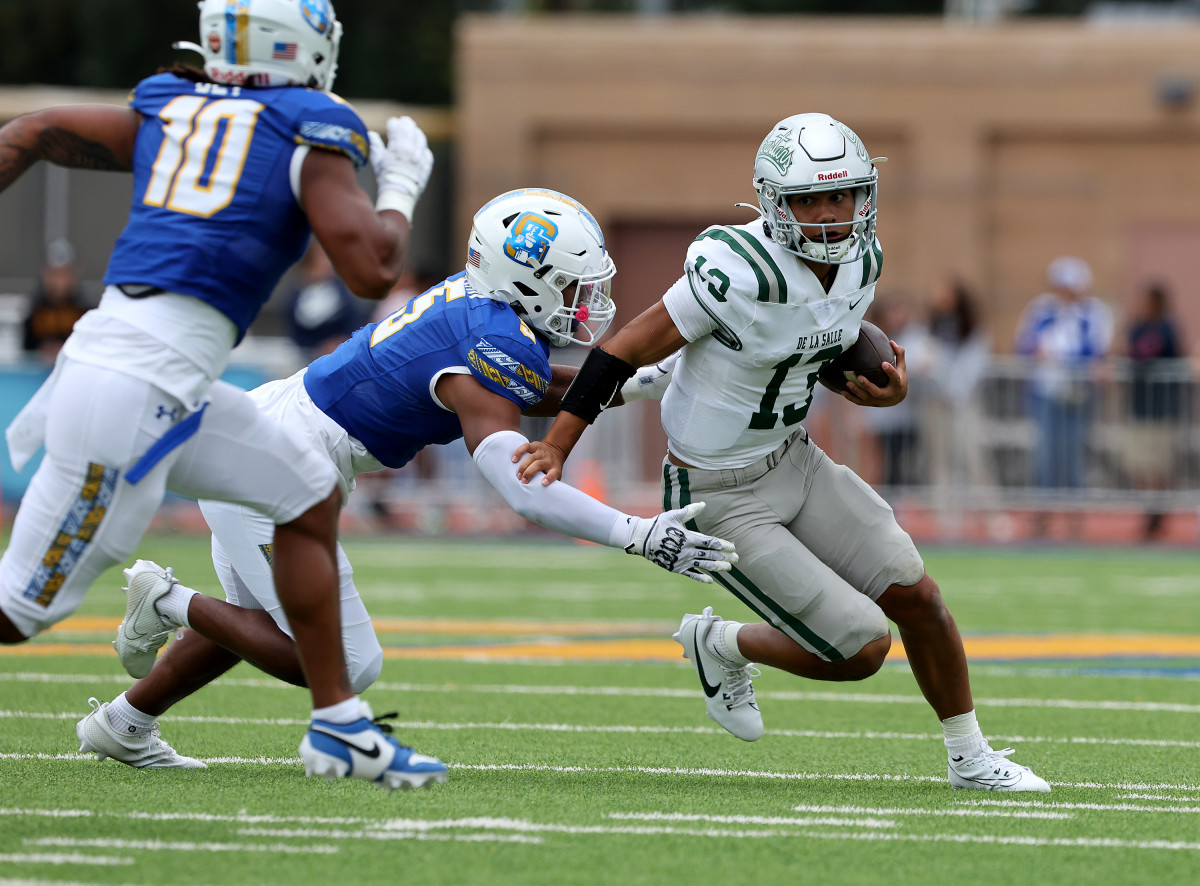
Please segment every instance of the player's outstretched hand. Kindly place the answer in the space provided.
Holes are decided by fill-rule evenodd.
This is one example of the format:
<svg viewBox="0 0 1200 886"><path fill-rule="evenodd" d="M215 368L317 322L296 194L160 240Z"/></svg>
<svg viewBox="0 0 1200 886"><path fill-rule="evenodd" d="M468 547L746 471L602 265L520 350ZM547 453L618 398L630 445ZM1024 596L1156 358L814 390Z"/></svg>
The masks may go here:
<svg viewBox="0 0 1200 886"><path fill-rule="evenodd" d="M695 502L683 508L667 511L653 518L632 518L632 537L624 549L627 553L641 556L663 568L703 583L713 582L712 573L729 571L738 559L732 543L716 537L706 535L687 529L685 524L704 509L704 502Z"/></svg>
<svg viewBox="0 0 1200 886"><path fill-rule="evenodd" d="M656 364L640 367L632 378L626 381L620 390L622 402L627 403L645 399L660 401L663 397L672 377L673 370L682 350L673 353Z"/></svg>
<svg viewBox="0 0 1200 886"><path fill-rule="evenodd" d="M426 186L432 170L434 159L425 135L410 116L388 118L387 124L387 143L376 131L369 132L371 165L375 173L379 195L377 209L392 208L402 212L411 219L412 209ZM381 205L389 192L398 205Z"/></svg>
<svg viewBox="0 0 1200 886"><path fill-rule="evenodd" d="M524 455L518 467L518 477L521 483L529 483L537 473L541 472L545 475L542 480L542 485L548 485L562 476L562 469L566 456L560 449L543 441L530 441L518 447L511 458L515 462Z"/></svg>
<svg viewBox="0 0 1200 886"><path fill-rule="evenodd" d="M898 404L905 399L908 389L908 381L904 349L892 340L890 343L896 355L896 366L883 362L882 367L888 378L888 384L884 387L877 386L861 375L854 381L848 381L842 395L845 399L860 405L876 407L884 407Z"/></svg>

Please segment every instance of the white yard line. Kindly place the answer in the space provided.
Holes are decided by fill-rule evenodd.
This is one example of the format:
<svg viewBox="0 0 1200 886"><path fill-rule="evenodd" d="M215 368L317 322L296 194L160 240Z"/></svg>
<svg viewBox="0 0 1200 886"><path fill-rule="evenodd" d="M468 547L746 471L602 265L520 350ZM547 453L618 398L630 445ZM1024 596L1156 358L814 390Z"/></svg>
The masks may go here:
<svg viewBox="0 0 1200 886"><path fill-rule="evenodd" d="M289 854L307 854L328 855L340 852L339 847L330 845L313 845L297 846L285 843L228 843L152 840L129 840L105 838L92 838L86 839L62 837L44 837L40 838L27 838L22 841L24 845L40 847L120 849L131 850L181 852L258 852Z"/></svg>
<svg viewBox="0 0 1200 886"><path fill-rule="evenodd" d="M697 696L697 691L690 688L655 687L493 684L424 684L382 681L372 685L372 691L442 693L462 693L620 697L679 698L691 699ZM1022 698L977 698L977 707L1008 707L1061 708L1079 710L1185 713L1200 713L1200 704L1114 700L1089 700ZM759 691L759 698L787 701L869 704L904 704L927 705L926 701L915 690L909 695L813 691ZM115 675L102 677L78 674L48 674L32 672L0 673L0 682L35 682L130 685L130 678ZM265 678L221 678L216 685L295 690L293 686Z"/></svg>
<svg viewBox="0 0 1200 886"><path fill-rule="evenodd" d="M585 766L553 766L545 764L477 764L452 762L448 764L450 770L473 771L517 771L573 773L625 773L680 776L685 777L726 777L805 781L877 781L945 783L945 776L924 776L901 774L825 773L784 772L671 767L617 766L607 767ZM1141 791L1156 791L1167 790L1200 792L1200 785L1161 783L1112 783L1051 781L1052 786L1108 790ZM252 765L299 765L299 757L234 757L202 757L205 763ZM92 754L7 753L0 753L0 760L32 760L86 762L94 763L96 759Z"/></svg>
<svg viewBox="0 0 1200 886"><path fill-rule="evenodd" d="M964 799L956 801L962 805L982 807L996 807L1059 810L1111 811L1178 814L1183 813L1200 813L1200 806L1153 806L1125 803L1109 804L1028 800L1014 799L1008 800L981 799L977 800Z"/></svg>
<svg viewBox="0 0 1200 886"><path fill-rule="evenodd" d="M43 864L73 864L104 866L133 865L135 860L131 857L111 856L98 856L75 853L0 853L0 863L20 863Z"/></svg>
<svg viewBox="0 0 1200 886"><path fill-rule="evenodd" d="M555 733L600 734L645 734L724 735L724 730L714 727L648 726L644 725L481 722L398 721L391 724L398 730L462 731L467 730L527 731ZM1040 743L1200 749L1200 740L1189 741L1164 739L1104 738L1081 736L1055 737L1044 736L992 735L992 741L1021 744ZM833 740L930 741L941 737L931 733L921 733L772 729L770 734L775 737ZM308 720L293 718L250 718L168 714L161 719L164 724L186 723L229 725L273 726L294 728L308 726ZM78 720L82 715L79 711L57 712L37 712L14 710L0 710L0 719L32 719L70 721Z"/></svg>

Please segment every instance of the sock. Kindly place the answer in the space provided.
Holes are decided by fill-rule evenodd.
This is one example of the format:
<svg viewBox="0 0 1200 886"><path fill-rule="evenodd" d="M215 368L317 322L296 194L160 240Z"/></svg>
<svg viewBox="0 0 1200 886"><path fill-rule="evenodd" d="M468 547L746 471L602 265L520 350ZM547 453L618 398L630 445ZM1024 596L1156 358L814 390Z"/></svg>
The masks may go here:
<svg viewBox="0 0 1200 886"><path fill-rule="evenodd" d="M106 715L110 723L119 733L135 735L148 733L154 725L155 717L144 713L133 706L127 700L126 693L122 692L118 697L104 706Z"/></svg>
<svg viewBox="0 0 1200 886"><path fill-rule="evenodd" d="M944 740L948 753L952 757L965 757L975 755L982 745L986 743L979 728L975 711L972 710L966 713L945 719L941 721L944 734Z"/></svg>
<svg viewBox="0 0 1200 886"><path fill-rule="evenodd" d="M188 610L191 600L198 592L177 583L155 603L155 610L162 617L177 626L191 627L188 617Z"/></svg>
<svg viewBox="0 0 1200 886"><path fill-rule="evenodd" d="M349 724L364 717L363 704L357 696L353 696L333 706L314 709L312 713L312 719L338 724Z"/></svg>
<svg viewBox="0 0 1200 886"><path fill-rule="evenodd" d="M744 625L737 622L726 621L720 624L719 629L710 632L713 650L719 658L736 668L744 667L751 662L741 653L737 643L737 634Z"/></svg>

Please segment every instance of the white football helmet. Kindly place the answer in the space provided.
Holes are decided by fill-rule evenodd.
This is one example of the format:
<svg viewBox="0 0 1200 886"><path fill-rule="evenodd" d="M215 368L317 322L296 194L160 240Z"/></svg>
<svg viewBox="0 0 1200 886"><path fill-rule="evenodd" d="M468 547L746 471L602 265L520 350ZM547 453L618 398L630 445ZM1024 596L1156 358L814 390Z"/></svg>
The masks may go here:
<svg viewBox="0 0 1200 886"><path fill-rule="evenodd" d="M594 345L611 324L616 308L610 297L611 280L617 269L606 250L602 230L587 209L569 196L547 189L530 188L511 191L494 198L476 213L468 244L467 279L474 292L509 303L529 326L542 333L555 348L573 344Z"/></svg>
<svg viewBox="0 0 1200 886"><path fill-rule="evenodd" d="M203 56L205 73L213 80L223 84L259 87L297 85L323 90L331 89L335 76L342 29L329 0L199 0L201 45L179 41L174 48L194 50Z"/></svg>
<svg viewBox="0 0 1200 886"><path fill-rule="evenodd" d="M877 171L862 142L851 129L825 114L807 113L788 117L776 124L761 144L755 159L754 182L760 208L771 237L785 249L804 259L829 264L842 264L856 261L873 245L876 225L877 195ZM828 240L828 229L845 225L820 225L820 235L814 239L803 234L788 202L788 197L796 194L845 189L855 190L855 214L850 236L840 240Z"/></svg>

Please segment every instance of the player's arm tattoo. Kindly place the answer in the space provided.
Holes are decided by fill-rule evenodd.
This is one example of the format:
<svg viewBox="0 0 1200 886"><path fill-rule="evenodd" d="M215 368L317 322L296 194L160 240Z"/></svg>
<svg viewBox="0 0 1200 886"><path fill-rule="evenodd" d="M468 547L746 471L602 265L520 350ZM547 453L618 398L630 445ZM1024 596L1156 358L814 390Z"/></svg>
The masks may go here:
<svg viewBox="0 0 1200 886"><path fill-rule="evenodd" d="M11 125L0 131L0 191L4 190L35 162L43 159L60 166L83 169L118 171L130 171L132 166L120 160L108 146L59 127L42 128L33 138L20 127Z"/></svg>

